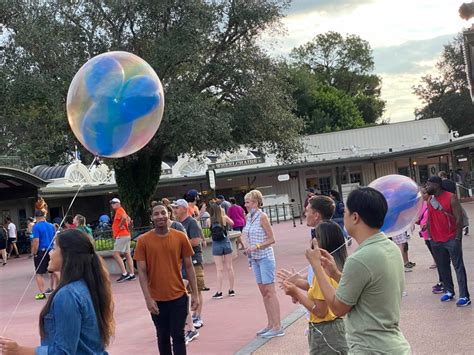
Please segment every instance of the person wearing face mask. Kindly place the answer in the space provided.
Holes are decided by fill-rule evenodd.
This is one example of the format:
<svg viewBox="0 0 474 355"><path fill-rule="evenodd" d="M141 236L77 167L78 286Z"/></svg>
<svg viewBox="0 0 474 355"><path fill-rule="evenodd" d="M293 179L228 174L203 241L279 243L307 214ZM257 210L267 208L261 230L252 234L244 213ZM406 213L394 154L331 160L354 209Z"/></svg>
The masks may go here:
<svg viewBox="0 0 474 355"><path fill-rule="evenodd" d="M280 311L280 307L275 288L275 276L276 264L272 246L275 242L273 231L268 216L261 209L263 202L263 197L260 191L253 190L245 195L245 206L249 212L246 219L246 224L242 232L247 244L247 254L261 294L264 302L267 315L267 326L257 332L257 335L268 339L285 335L284 331L281 326Z"/></svg>
<svg viewBox="0 0 474 355"><path fill-rule="evenodd" d="M464 307L471 304L470 296L467 285L467 277L463 259L462 248L463 226L463 217L461 205L455 194L449 192L442 189L442 179L437 176L433 176L428 179L427 186L427 191L431 196L428 205L428 230L432 238L431 246L436 259L440 275L444 285L444 293L440 300L442 302L447 302L453 300L455 295L450 263L452 263L455 270L459 287L460 297L456 303L457 307Z"/></svg>

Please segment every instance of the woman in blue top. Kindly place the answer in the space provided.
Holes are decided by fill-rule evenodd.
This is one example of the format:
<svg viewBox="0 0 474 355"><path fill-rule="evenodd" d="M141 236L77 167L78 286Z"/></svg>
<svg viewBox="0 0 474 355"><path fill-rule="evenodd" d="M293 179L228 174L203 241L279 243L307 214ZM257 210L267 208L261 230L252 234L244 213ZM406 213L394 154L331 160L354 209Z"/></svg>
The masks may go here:
<svg viewBox="0 0 474 355"><path fill-rule="evenodd" d="M59 233L55 242L55 249L51 251L48 272L60 272L61 277L57 288L49 298L39 317L40 322L41 345L35 348L21 346L11 339L0 337L0 353L4 355L43 354L107 354L105 349L114 333L113 304L110 281L102 260L96 253L94 247L87 235L80 231L70 229Z"/></svg>

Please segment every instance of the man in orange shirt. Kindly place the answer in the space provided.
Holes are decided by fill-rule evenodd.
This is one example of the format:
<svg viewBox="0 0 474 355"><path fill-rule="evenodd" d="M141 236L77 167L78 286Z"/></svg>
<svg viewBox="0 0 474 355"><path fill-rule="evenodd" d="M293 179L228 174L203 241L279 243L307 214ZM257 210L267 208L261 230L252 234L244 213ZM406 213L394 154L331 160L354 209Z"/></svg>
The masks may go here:
<svg viewBox="0 0 474 355"><path fill-rule="evenodd" d="M195 273L191 258L194 252L186 234L174 229L170 229L168 225L169 217L167 208L162 205L155 205L152 210L152 218L155 228L139 237L135 251L134 257L138 264L140 285L149 311L156 328L159 350L160 354L172 354L179 355L186 354L185 332L184 332L186 319L188 312L188 298L185 286L181 276L181 266L184 262L186 274L192 290L191 301L191 310L195 311L199 304L198 291ZM172 340L173 353L171 349L170 336Z"/></svg>
<svg viewBox="0 0 474 355"><path fill-rule="evenodd" d="M118 282L137 280L134 274L134 269L133 262L130 251L130 247L131 235L129 229L129 217L123 208L119 199L114 197L110 202L112 209L114 209L115 213L112 226L112 231L114 239L114 258L118 265L122 273L119 279L115 280ZM126 255L125 256L130 272L128 274L125 265L120 254Z"/></svg>

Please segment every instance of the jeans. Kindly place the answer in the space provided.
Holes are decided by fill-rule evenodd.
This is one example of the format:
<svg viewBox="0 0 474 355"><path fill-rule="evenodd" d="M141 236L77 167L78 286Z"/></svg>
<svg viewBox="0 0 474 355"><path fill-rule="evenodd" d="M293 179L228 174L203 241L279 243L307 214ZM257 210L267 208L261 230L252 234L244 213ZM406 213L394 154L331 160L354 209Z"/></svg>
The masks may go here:
<svg viewBox="0 0 474 355"><path fill-rule="evenodd" d="M425 243L431 254L435 262L437 267L436 267L438 274L438 283L441 283L442 285L441 273L440 269L438 266L438 262L435 255L434 254L432 247L432 240L425 240Z"/></svg>
<svg viewBox="0 0 474 355"><path fill-rule="evenodd" d="M172 355L170 354L181 355L186 354L185 334L184 331L186 319L188 312L188 297L185 293L182 297L171 301L156 301L159 311L159 315L151 314L156 330L159 351L161 355ZM171 350L170 336L173 340L173 353Z"/></svg>
<svg viewBox="0 0 474 355"><path fill-rule="evenodd" d="M459 288L460 297L470 297L467 285L467 277L462 254L462 242L453 238L446 242L439 242L431 241L432 248L436 261L441 279L444 285L445 290L453 294L455 293L450 265L451 260L455 270Z"/></svg>

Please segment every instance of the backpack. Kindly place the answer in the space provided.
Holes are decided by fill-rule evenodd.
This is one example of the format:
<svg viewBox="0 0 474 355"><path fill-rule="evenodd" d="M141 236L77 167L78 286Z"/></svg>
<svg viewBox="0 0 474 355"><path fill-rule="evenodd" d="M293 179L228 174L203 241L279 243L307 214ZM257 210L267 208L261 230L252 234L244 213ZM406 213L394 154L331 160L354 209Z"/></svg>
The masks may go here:
<svg viewBox="0 0 474 355"><path fill-rule="evenodd" d="M225 228L220 225L221 224L215 223L213 224L212 224L210 229L211 233L211 237L213 241L221 241L225 240L227 236L226 233Z"/></svg>

